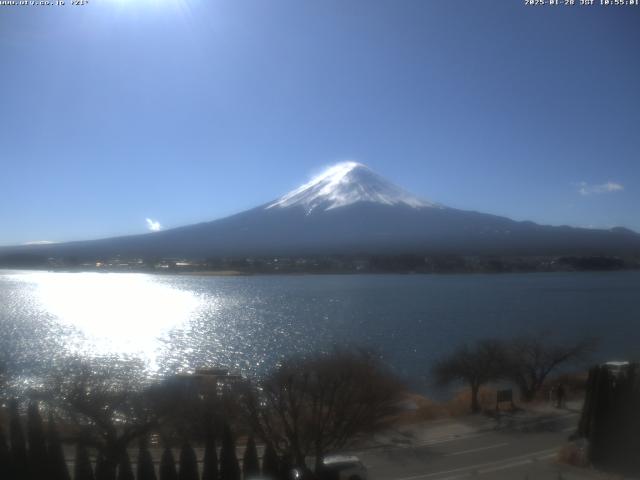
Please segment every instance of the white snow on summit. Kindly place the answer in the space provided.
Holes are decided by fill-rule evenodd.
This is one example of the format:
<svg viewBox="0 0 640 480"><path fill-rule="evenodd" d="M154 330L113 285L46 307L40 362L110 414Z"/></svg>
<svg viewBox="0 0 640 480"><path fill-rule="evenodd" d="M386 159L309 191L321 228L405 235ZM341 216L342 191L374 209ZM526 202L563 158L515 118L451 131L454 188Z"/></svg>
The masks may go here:
<svg viewBox="0 0 640 480"><path fill-rule="evenodd" d="M303 207L308 214L317 208L325 211L359 202L368 202L389 205L404 205L414 208L442 208L441 205L423 200L407 192L374 172L364 165L356 162L344 162L333 166L307 183L283 196L275 202L265 208L283 208L297 206Z"/></svg>

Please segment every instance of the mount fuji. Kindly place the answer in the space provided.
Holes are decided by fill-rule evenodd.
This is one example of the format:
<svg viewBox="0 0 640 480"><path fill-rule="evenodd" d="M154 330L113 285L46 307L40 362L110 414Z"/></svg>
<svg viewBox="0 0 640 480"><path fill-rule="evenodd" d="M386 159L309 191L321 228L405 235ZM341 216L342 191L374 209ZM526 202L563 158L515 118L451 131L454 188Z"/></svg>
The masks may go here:
<svg viewBox="0 0 640 480"><path fill-rule="evenodd" d="M218 220L140 235L67 243L0 248L0 257L26 254L83 259L111 258L117 255L128 258L183 258L200 259L216 257L367 254L388 254L529 255L640 255L640 235L624 228L604 230L539 225L532 222L521 222L494 215L451 208L413 195L359 163L347 162L333 166L307 183L277 199L252 209Z"/></svg>
<svg viewBox="0 0 640 480"><path fill-rule="evenodd" d="M302 207L308 214L317 208L325 211L361 202L388 205L403 205L416 208L425 207L432 207L441 208L437 204L422 200L405 191L377 174L364 165L354 162L344 162L330 168L307 183L287 194L265 208L281 208Z"/></svg>

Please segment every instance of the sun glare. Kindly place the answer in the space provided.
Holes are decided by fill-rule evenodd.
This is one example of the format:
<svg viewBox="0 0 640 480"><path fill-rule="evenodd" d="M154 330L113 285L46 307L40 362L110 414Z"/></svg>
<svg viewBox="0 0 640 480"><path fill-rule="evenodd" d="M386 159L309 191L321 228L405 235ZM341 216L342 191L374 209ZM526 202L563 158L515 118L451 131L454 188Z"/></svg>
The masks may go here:
<svg viewBox="0 0 640 480"><path fill-rule="evenodd" d="M168 16L173 19L184 22L185 21L189 22L192 17L192 9L201 0L108 0L100 3L102 14L106 14L109 19L115 16L116 19L128 18L138 20Z"/></svg>
<svg viewBox="0 0 640 480"><path fill-rule="evenodd" d="M43 309L52 314L62 323L78 330L87 340L96 354L116 353L125 354L140 354L149 359L154 359L158 337L172 328L184 324L201 305L201 301L195 294L164 285L151 276L143 274L97 273L37 273L28 276L27 280L36 284L36 299Z"/></svg>

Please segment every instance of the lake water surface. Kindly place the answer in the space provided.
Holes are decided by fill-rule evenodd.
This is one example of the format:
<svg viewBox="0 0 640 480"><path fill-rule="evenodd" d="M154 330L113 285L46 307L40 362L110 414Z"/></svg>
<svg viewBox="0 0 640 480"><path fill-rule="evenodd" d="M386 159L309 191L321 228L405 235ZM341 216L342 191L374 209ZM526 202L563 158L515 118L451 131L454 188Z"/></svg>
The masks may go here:
<svg viewBox="0 0 640 480"><path fill-rule="evenodd" d="M227 277L120 273L64 273L0 270L0 332L3 355L24 360L49 362L66 352L91 357L112 354L140 357L153 368L165 371L208 365L225 365L250 373L261 373L289 354L331 349L332 345L361 345L376 348L391 367L410 379L415 388L427 388L429 369L434 360L460 343L486 337L544 332L562 339L590 335L600 338L599 359L637 357L640 352L640 272L507 274L499 275L335 275Z"/></svg>

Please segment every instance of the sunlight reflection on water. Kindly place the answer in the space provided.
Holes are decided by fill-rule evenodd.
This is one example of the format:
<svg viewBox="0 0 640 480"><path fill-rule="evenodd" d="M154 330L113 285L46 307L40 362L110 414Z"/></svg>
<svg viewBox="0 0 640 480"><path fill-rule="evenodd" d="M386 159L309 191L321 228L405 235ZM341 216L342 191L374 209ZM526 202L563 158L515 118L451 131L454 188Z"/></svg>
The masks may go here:
<svg viewBox="0 0 640 480"><path fill-rule="evenodd" d="M640 272L569 273L489 275L371 275L264 276L229 277L117 273L83 273L0 271L0 357L15 357L20 365L38 363L46 368L70 351L101 362L100 355L134 356L161 374L204 366L226 366L248 374L261 374L289 355L331 350L337 345L373 347L387 363L421 389L430 388L430 365L457 345L480 338L512 336L546 331L558 338L591 335L601 339L597 358L637 358L640 310Z"/></svg>
<svg viewBox="0 0 640 480"><path fill-rule="evenodd" d="M193 292L181 290L158 282L150 275L121 273L61 273L38 272L14 275L13 279L35 285L33 300L44 310L57 318L60 323L74 329L83 339L83 350L97 355L114 353L143 356L153 363L158 345L158 338L173 328L185 324L203 304L202 299Z"/></svg>

